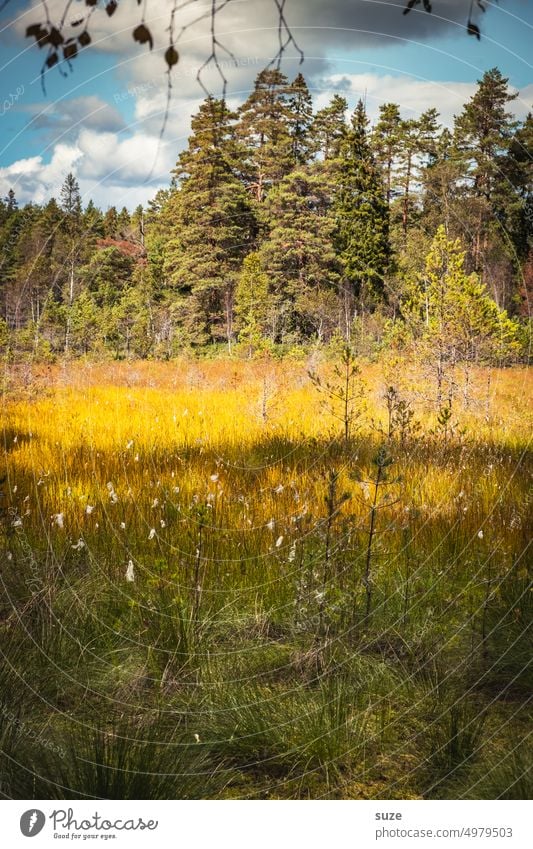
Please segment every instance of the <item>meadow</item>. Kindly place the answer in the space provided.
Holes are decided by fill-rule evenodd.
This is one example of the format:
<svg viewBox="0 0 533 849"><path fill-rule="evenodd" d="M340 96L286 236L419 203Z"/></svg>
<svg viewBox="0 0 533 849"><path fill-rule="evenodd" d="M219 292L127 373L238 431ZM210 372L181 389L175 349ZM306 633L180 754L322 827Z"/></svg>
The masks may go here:
<svg viewBox="0 0 533 849"><path fill-rule="evenodd" d="M311 359L92 363L6 368L3 387L2 560L0 730L0 793L7 798L375 798L531 798L531 569L527 556L531 527L530 398L532 377L528 368L474 369L467 379L457 373L452 403L436 402L425 374L404 362L355 364Z"/></svg>

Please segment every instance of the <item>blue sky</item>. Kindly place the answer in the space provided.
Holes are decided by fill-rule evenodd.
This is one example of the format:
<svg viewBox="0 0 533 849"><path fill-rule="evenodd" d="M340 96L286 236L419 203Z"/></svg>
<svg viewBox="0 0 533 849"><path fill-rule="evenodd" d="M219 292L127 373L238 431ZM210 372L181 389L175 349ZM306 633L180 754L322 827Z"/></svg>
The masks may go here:
<svg viewBox="0 0 533 849"><path fill-rule="evenodd" d="M76 172L86 198L93 197L100 205L145 202L159 187L168 184L168 174L187 135L190 117L203 96L195 80L196 71L210 48L203 23L187 32L180 47L180 63L175 74L171 116L162 145L158 140L166 86L163 58L170 0L148 0L147 20L154 35L154 52L132 42L131 31L139 16L136 0L119 0L119 10L110 20L101 9L93 16L93 45L82 51L65 77L55 68L46 75L46 95L42 92L40 71L43 54L24 34L26 25L44 20L40 0L10 0L1 18L0 192L13 185L20 199L41 201L55 193L69 169ZM325 104L335 90L342 90L352 103L364 93L371 117L383 101L399 102L405 115L416 114L433 105L440 109L443 123L449 123L475 89L475 83L487 68L498 66L520 93L515 109L521 118L533 102L533 79L529 47L533 40L533 15L530 0L501 0L500 5L486 0L487 13L474 15L482 30L481 42L465 33L469 0L433 0L433 15L415 11L401 15L404 0L287 0L287 18L307 57L302 68L313 91L317 107ZM227 68L229 99L238 104L247 94L255 76L275 51L276 34L272 0L232 0L220 21L221 39L231 47L240 62L238 69ZM298 70L294 50L289 47L283 66L290 77ZM52 20L61 16L65 0L48 0ZM74 0L70 20L85 12L84 0ZM206 84L217 94L220 86L214 74L207 74Z"/></svg>

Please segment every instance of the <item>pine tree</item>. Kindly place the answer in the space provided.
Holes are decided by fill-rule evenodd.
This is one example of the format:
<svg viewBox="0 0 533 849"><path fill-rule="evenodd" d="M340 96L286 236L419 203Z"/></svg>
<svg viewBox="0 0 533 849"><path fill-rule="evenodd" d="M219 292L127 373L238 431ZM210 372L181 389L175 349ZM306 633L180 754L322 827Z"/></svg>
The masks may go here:
<svg viewBox="0 0 533 849"><path fill-rule="evenodd" d="M519 328L491 298L475 273L468 274L465 270L465 251L459 239L450 240L442 224L437 231L426 259L425 270L413 287L403 309L418 340L420 359L433 374L436 382L436 402L439 407L445 399L451 402L454 387L453 372L456 365L499 361L518 354Z"/></svg>
<svg viewBox="0 0 533 849"><path fill-rule="evenodd" d="M313 146L315 152L325 161L334 160L339 156L340 148L347 131L346 116L348 105L346 99L339 95L334 95L329 105L317 112L312 126Z"/></svg>
<svg viewBox="0 0 533 849"><path fill-rule="evenodd" d="M383 170L385 176L386 196L387 203L390 207L393 191L393 185L394 167L397 163L400 155L401 131L401 119L399 106L393 103L384 103L379 110L379 117L372 134L372 142L376 156L376 160Z"/></svg>
<svg viewBox="0 0 533 849"><path fill-rule="evenodd" d="M192 132L187 150L180 155L176 172L180 188L171 195L163 213L171 234L167 244L164 271L170 283L183 295L191 296L183 318L192 342L199 342L206 338L214 341L225 338L230 349L233 338L233 298L237 278L243 258L250 249L255 227L248 196L236 173L233 122L235 118L223 101L207 98L192 121Z"/></svg>
<svg viewBox="0 0 533 849"><path fill-rule="evenodd" d="M402 196L400 201L402 234L405 241L412 216L418 198L413 194L413 185L420 185L422 172L425 166L432 161L435 155L439 130L437 109L432 108L423 113L418 119L401 120L399 127L399 166L396 181Z"/></svg>
<svg viewBox="0 0 533 849"><path fill-rule="evenodd" d="M516 99L517 95L509 92L508 81L496 67L484 73L477 90L456 120L455 131L457 148L461 150L469 164L469 174L472 181L475 193L490 202L498 178L501 155L505 153L511 142L516 124L511 113L506 110L507 105Z"/></svg>
<svg viewBox="0 0 533 849"><path fill-rule="evenodd" d="M473 266L482 276L484 281L492 280L495 297L501 302L507 300L494 284L496 277L492 259L493 255L507 252L501 230L502 209L498 207L506 190L502 168L517 125L507 107L518 96L509 91L508 81L496 67L484 73L475 93L455 121L455 143L464 164L464 193L467 199L470 235L470 253ZM507 262L503 272L504 277L512 276L512 269Z"/></svg>
<svg viewBox="0 0 533 849"><path fill-rule="evenodd" d="M390 255L388 236L388 211L382 178L371 148L367 130L368 121L363 102L359 101L341 149L337 167L337 182L335 204L337 223L337 241L342 267L344 311L344 333L349 342L353 316L354 300L358 299L362 307L384 297L384 278Z"/></svg>
<svg viewBox="0 0 533 849"><path fill-rule="evenodd" d="M239 111L240 121L238 131L243 147L244 160L242 164L245 183L255 199L261 202L272 186L277 184L291 169L294 163L294 140L291 136L291 88L285 75L277 69L264 69L256 78L253 91Z"/></svg>

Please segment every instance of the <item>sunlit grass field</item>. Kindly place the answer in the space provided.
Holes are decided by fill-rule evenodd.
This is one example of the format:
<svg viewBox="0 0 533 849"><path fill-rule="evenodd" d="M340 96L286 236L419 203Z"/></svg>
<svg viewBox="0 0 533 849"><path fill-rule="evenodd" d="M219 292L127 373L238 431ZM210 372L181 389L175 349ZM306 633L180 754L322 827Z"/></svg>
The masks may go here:
<svg viewBox="0 0 533 849"><path fill-rule="evenodd" d="M466 394L459 374L450 418L444 422L421 376L407 364L363 365L346 440L337 401L310 379L309 372L335 384L334 364L324 361L182 360L171 363L76 364L5 372L4 380L2 501L1 740L0 793L15 798L527 798L531 797L531 575L527 547L531 529L530 408L532 374L526 369L476 370ZM392 379L410 414L391 429L386 393Z"/></svg>

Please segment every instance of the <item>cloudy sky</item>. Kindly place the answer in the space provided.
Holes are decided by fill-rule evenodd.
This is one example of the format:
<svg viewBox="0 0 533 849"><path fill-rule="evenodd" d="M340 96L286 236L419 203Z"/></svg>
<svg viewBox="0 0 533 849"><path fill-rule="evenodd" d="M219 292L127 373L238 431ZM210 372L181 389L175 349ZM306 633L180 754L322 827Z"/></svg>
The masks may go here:
<svg viewBox="0 0 533 849"><path fill-rule="evenodd" d="M171 110L163 140L159 141L166 98L164 51L168 45L168 23L173 0L146 0L146 23L155 39L152 52L132 40L132 29L140 20L138 0L120 0L111 18L103 7L108 0L100 0L89 25L93 44L81 51L71 69L64 64L46 73L44 94L41 83L42 51L24 34L28 25L45 22L42 0L8 0L0 16L1 83L0 104L0 194L13 187L20 201L41 202L56 193L69 169L77 175L85 199L93 198L101 206L145 203L160 187L168 185L170 171L187 136L191 116L203 96L195 75L210 53L208 20L188 26L179 42L180 62L174 71ZM519 94L514 109L521 118L533 107L533 76L530 61L533 32L532 0L484 0L485 13L475 9L472 20L483 30L481 42L466 34L465 25L471 0L432 0L433 14L415 9L408 15L402 15L404 0L285 0L286 18L296 42L306 56L302 67L318 108L326 104L334 92L342 92L352 105L363 95L372 118L383 101L399 102L404 116L415 116L430 106L438 106L443 124L450 124L485 70L498 66ZM278 46L276 0L228 0L217 18L220 42L236 55L236 67L220 52L230 102L237 105L247 96L256 74L270 61ZM211 5L205 0L177 0L176 30L206 13ZM298 71L298 54L293 43L286 50L282 67L290 77ZM73 22L87 14L86 0L71 0L65 20ZM47 0L51 23L60 22L67 0ZM202 79L209 90L220 95L220 78L208 66ZM70 31L80 33L83 23Z"/></svg>

